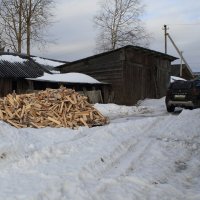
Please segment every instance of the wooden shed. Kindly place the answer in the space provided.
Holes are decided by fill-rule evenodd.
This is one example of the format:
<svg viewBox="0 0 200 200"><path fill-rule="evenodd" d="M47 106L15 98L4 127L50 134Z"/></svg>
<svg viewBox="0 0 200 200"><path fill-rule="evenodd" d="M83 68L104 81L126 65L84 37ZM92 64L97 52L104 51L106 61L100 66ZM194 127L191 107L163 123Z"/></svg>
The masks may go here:
<svg viewBox="0 0 200 200"><path fill-rule="evenodd" d="M23 93L32 88L31 81L26 80L25 78L35 78L43 75L46 70L41 67L40 65L35 62L29 57L25 55L18 54L5 52L0 52L0 97L2 97L14 91L17 93Z"/></svg>
<svg viewBox="0 0 200 200"><path fill-rule="evenodd" d="M28 78L29 81L32 81L32 85L34 90L44 90L47 88L51 88L56 89L62 86L73 89L78 92L88 97L89 102L92 103L103 103L111 101L112 95L111 97L110 88L110 84L101 82L89 76L84 74L78 73L48 74L46 72L43 76L36 78Z"/></svg>
<svg viewBox="0 0 200 200"><path fill-rule="evenodd" d="M128 45L124 47L111 51L103 53L89 57L66 64L58 67L62 73L73 72L78 72L87 74L95 78L100 81L110 83L112 84L114 95L113 103L121 104L126 105L132 105L136 104L138 100L146 98L159 98L164 96L168 85L170 80L170 69L171 61L174 61L176 58L172 56L162 53L141 47Z"/></svg>

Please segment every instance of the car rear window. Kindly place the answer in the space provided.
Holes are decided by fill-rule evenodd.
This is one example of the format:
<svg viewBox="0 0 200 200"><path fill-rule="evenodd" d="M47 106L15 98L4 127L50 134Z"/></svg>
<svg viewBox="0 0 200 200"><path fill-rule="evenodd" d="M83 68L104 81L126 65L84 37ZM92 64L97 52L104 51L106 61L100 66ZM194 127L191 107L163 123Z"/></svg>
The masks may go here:
<svg viewBox="0 0 200 200"><path fill-rule="evenodd" d="M172 83L170 88L173 89L190 89L192 87L192 83L189 81L175 81L173 84Z"/></svg>

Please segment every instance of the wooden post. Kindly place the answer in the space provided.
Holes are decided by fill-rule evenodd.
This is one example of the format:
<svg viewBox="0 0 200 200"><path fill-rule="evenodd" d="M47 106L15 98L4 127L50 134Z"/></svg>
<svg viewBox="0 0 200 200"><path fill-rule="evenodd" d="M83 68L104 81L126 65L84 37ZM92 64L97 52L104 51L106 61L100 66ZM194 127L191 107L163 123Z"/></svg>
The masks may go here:
<svg viewBox="0 0 200 200"><path fill-rule="evenodd" d="M183 66L182 65L183 61L182 56L183 51L180 51L181 55L181 59L180 70L180 77L182 77L182 72Z"/></svg>
<svg viewBox="0 0 200 200"><path fill-rule="evenodd" d="M167 28L168 30L167 25L164 25L164 29L163 27L164 32L165 44L165 54L167 54Z"/></svg>

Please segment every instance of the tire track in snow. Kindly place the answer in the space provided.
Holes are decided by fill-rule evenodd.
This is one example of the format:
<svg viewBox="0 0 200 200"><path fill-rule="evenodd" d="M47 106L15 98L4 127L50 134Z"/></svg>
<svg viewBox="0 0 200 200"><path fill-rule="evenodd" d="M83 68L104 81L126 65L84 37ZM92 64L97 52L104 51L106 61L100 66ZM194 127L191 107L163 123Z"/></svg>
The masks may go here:
<svg viewBox="0 0 200 200"><path fill-rule="evenodd" d="M157 158L157 166L163 168L163 173L154 181L152 180L151 182L146 179L143 179L138 177L134 177L134 170L138 170L139 167L145 164L148 160L148 152L153 152L152 155L154 155L154 144L159 143L156 145L161 145L164 143L166 143L163 148L163 152L165 150L165 146L168 143L174 142L165 137L161 138L155 137L157 131L163 132L170 131L170 125L173 124L177 116L170 115L163 117L163 116L156 119L149 123L143 131L143 133L141 136L137 136L137 144L135 144L135 141L127 147L126 151L123 152L119 157L115 159L111 166L109 163L105 163L107 166L106 170L98 173L94 180L87 181L82 178L82 182L85 184L85 188L91 188L91 191L87 191L93 196L93 199L106 199L106 195L116 184L116 187L127 178L130 178L130 182L134 182L137 186L131 197L135 198L140 196L139 194L143 191L146 195L146 197L153 195L157 185L159 180L161 184L165 184L167 180L176 176L177 171L173 169L174 165L171 169L162 165L166 163L166 160L160 162ZM174 195L183 198L181 190L171 187L171 190L174 190ZM189 156L186 151L185 160ZM144 137L144 136L149 138L147 142ZM160 191L158 190L160 193L165 193L164 190ZM172 159L172 163L176 161L176 159ZM98 196L99 194L99 198L94 198ZM90 187L87 187L89 183ZM180 141L175 141L176 143ZM95 170L93 173L95 174Z"/></svg>
<svg viewBox="0 0 200 200"><path fill-rule="evenodd" d="M93 174L93 181L91 178L89 181L84 179L84 177L80 177L81 180L85 186L85 188L91 188L91 191L88 191L93 197L95 200L94 196L98 196L95 194L99 194L101 196L102 193L104 193L110 184L118 182L119 178L128 176L129 171L131 171L135 168L140 165L141 162L143 162L143 157L145 157L147 151L151 148L152 142L155 139L143 140L143 136L138 136L141 134L145 134L146 136L146 132L152 129L153 127L156 128L160 123L163 119L163 117L158 117L160 118L155 118L146 123L146 127L143 128L139 134L136 134L136 138L134 135L132 138L128 138L127 143L125 149L123 149L123 152L118 152L117 156L113 158L112 159L112 163L109 162L109 159L105 159L104 163L106 167L105 166L101 172L98 167L96 168L93 167L94 170L92 172ZM115 154L116 149L115 148L109 157L112 157L112 154ZM137 181L138 183L141 182L142 185L146 185L146 183L142 181ZM95 169L96 169L98 170L96 172ZM145 119L141 119L139 120L143 120Z"/></svg>
<svg viewBox="0 0 200 200"><path fill-rule="evenodd" d="M36 182L38 177L43 181L48 177L51 182L46 186L41 189L41 200L43 196L45 192L48 199L52 199L52 195L50 191L59 193L58 199L84 199L99 200L112 198L113 199L162 199L165 195L174 199L184 199L184 195L188 195L187 191L182 194L181 186L176 189L173 186L173 180L185 180L181 176L184 166L184 161L187 165L189 161L190 152L187 148L186 140L176 140L172 135L164 134L172 131L171 126L176 120L178 116L170 115L165 116L147 117L135 119L131 117L121 121L130 131L130 134L121 126L119 118L118 123L113 122L105 127L98 127L98 132L96 128L82 130L73 136L71 136L65 141L50 142L43 147L43 141L38 147L29 152L30 159L24 160L28 162L21 167L25 170L28 168L37 171ZM180 149L182 152L174 158L171 158L176 151L172 148ZM163 168L162 173L158 176L154 167ZM51 168L55 170L55 173L46 168L51 163ZM194 140L198 140L197 136L196 138L192 138L189 145L193 144ZM62 173L57 174L56 170L63 170ZM115 190L120 190L116 193L121 196L115 196ZM111 142L112 147L108 148L109 142ZM134 126L134 120L139 120L136 124ZM71 161L77 161L72 164L68 163ZM158 148L162 152L155 152ZM83 160L81 156L87 155ZM60 169L57 162L62 166ZM32 159L33 163L28 164ZM179 172L175 169L181 169ZM70 184L72 185L69 190ZM158 159L163 158L163 160Z"/></svg>

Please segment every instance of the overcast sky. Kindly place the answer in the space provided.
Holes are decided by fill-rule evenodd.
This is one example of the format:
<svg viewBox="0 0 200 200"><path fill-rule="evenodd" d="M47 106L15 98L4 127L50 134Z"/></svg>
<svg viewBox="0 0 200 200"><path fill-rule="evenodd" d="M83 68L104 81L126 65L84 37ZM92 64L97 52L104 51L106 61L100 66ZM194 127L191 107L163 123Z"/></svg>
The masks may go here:
<svg viewBox="0 0 200 200"><path fill-rule="evenodd" d="M185 58L193 71L200 71L200 11L200 0L143 0L143 4L146 5L143 20L147 29L152 35L153 39L151 41L150 49L162 52L164 52L164 32L162 28L164 24L168 25L169 29L168 31L178 47L182 51ZM69 61L80 59L94 54L96 32L94 27L93 20L94 15L99 9L98 0L56 0L55 15L55 22L48 30L48 37L56 43L49 44L47 48L39 51L35 50L31 53L40 56ZM168 44L168 54L179 57L178 55L169 41Z"/></svg>

